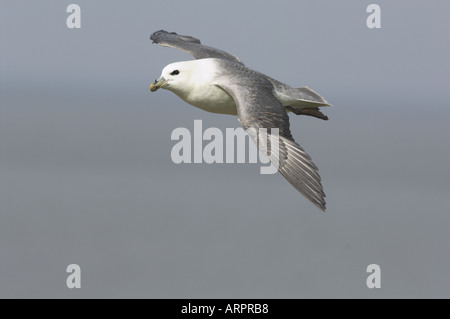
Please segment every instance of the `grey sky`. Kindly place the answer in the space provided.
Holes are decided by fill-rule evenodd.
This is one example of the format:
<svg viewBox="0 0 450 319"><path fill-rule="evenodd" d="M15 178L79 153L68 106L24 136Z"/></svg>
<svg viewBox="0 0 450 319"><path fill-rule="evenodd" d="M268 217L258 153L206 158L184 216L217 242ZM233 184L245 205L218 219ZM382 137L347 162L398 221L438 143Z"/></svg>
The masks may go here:
<svg viewBox="0 0 450 319"><path fill-rule="evenodd" d="M251 1L128 1L75 1L82 9L82 29L70 31L65 25L67 1L0 1L0 297L125 297L180 298L419 297L450 297L450 233L450 169L449 129L450 45L448 40L450 1L375 1L382 9L382 29L372 31L365 26L367 1L267 1L255 7ZM319 166L329 206L324 215L278 175L259 175L259 165L207 164L174 165L170 158L172 130L178 127L192 128L194 119L202 119L204 127L238 127L238 121L232 116L210 114L188 105L169 92L150 93L148 87L168 62L193 59L183 52L150 44L149 35L160 28L198 37L204 43L238 55L246 65L293 86L310 86L336 106L324 110L330 121L291 116L291 132ZM66 288L66 267L75 262L82 268L82 289L73 291ZM382 289L370 290L366 288L366 266L376 262L382 269Z"/></svg>

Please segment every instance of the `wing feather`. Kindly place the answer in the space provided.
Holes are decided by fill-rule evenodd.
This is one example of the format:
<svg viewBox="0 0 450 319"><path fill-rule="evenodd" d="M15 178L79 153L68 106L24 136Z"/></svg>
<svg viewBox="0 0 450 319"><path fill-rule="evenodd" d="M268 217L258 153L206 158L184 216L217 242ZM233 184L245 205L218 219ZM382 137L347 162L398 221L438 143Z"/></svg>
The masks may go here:
<svg viewBox="0 0 450 319"><path fill-rule="evenodd" d="M214 58L232 61L238 63L242 64L239 58L227 52L211 47L204 45L202 45L199 39L189 36L180 35L176 33L172 32L168 32L163 30L160 30L153 33L150 38L153 42L158 44L164 46L175 48L181 50L190 54L197 59L210 58Z"/></svg>
<svg viewBox="0 0 450 319"><path fill-rule="evenodd" d="M254 131L254 134L249 134L256 143L261 152L267 155L273 163L278 163L279 172L301 193L313 203L322 210L326 209L325 196L317 166L313 162L311 158L294 140L290 131L289 117L280 101L275 97L273 84L265 77L259 73L238 64L225 61L220 61L222 73L217 76L215 83L231 95L235 101L239 120L247 132ZM279 128L278 152L271 152L270 136L266 139L267 145L259 143L260 134L257 130L262 128L270 129Z"/></svg>

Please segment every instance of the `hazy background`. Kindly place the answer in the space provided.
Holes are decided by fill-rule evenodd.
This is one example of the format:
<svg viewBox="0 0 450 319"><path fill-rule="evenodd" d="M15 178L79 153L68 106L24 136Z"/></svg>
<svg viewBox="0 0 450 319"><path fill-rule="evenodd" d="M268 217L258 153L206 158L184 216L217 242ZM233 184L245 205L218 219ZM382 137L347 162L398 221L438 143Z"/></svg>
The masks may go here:
<svg viewBox="0 0 450 319"><path fill-rule="evenodd" d="M173 298L450 297L450 128L450 74L450 1L376 1L382 8L382 29L368 29L366 7L373 1L263 1L151 1L74 1L81 6L81 30L66 28L66 8L72 1L1 1L0 14L1 59L0 88L0 297L58 297L62 298L121 297ZM291 132L319 166L328 202L328 211L323 214L279 175L259 175L259 165L227 164L173 164L170 158L172 130L178 127L192 128L194 119L202 119L204 127L239 127L235 117L211 114L189 106L168 91L149 92L148 86L169 62L193 59L185 52L150 44L149 35L160 28L198 37L204 43L234 53L249 66L293 86L307 85L322 94L335 107L324 110L330 121L291 115ZM82 266L82 289L70 290L66 287L66 266L73 263ZM366 266L373 263L381 265L382 289L369 290L366 286Z"/></svg>

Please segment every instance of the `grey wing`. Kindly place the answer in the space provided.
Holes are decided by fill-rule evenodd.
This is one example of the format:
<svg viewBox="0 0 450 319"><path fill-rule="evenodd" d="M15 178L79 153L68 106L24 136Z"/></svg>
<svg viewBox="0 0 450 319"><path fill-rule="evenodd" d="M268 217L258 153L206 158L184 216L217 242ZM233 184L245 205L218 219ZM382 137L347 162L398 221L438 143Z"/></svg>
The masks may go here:
<svg viewBox="0 0 450 319"><path fill-rule="evenodd" d="M200 40L190 36L186 36L177 34L177 33L161 30L153 33L150 38L153 42L159 44L163 46L172 47L186 52L192 55L195 59L210 58L216 58L241 63L240 59L233 55L224 51L212 47L206 46L201 44Z"/></svg>
<svg viewBox="0 0 450 319"><path fill-rule="evenodd" d="M234 64L229 64L227 74L223 74L216 79L215 84L219 86L232 96L237 106L238 118L244 128L255 141L255 137L249 132L264 128L270 129L279 128L278 155L270 150L270 138L266 138L269 160L277 161L279 171L296 189L322 210L326 209L325 196L317 168L310 157L294 140L291 134L289 126L289 118L283 106L273 94L273 86L266 78L247 68ZM261 144L256 142L259 148L264 154L267 150L261 150Z"/></svg>

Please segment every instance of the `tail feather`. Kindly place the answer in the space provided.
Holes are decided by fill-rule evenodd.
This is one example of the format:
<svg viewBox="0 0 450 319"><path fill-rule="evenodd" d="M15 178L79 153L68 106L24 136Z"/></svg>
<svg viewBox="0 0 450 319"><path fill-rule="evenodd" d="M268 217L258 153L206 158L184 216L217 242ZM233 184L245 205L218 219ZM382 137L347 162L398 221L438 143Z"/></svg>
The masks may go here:
<svg viewBox="0 0 450 319"><path fill-rule="evenodd" d="M325 120L328 120L328 116L324 115L319 109L318 107L312 108L298 108L296 109L292 107L288 106L286 108L287 111L290 111L297 115L306 115L311 116Z"/></svg>
<svg viewBox="0 0 450 319"><path fill-rule="evenodd" d="M322 96L313 90L308 87L299 87L301 88L296 88L292 90L292 97L297 100L312 104L314 104L314 107L323 106L333 106L327 102Z"/></svg>

